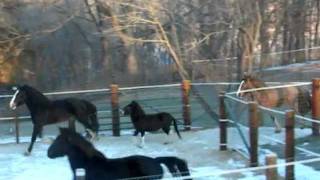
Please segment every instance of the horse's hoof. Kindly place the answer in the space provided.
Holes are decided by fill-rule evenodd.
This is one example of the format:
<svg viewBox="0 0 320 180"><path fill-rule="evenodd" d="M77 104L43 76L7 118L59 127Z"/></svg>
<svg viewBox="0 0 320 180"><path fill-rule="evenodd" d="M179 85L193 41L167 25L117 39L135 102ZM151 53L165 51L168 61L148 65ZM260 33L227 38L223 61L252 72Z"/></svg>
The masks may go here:
<svg viewBox="0 0 320 180"><path fill-rule="evenodd" d="M277 129L276 128L275 133L281 133L281 129Z"/></svg>
<svg viewBox="0 0 320 180"><path fill-rule="evenodd" d="M304 125L299 127L301 128L299 129L305 129L307 127Z"/></svg>
<svg viewBox="0 0 320 180"><path fill-rule="evenodd" d="M24 152L24 156L30 156L31 154L32 153L27 150L28 151Z"/></svg>
<svg viewBox="0 0 320 180"><path fill-rule="evenodd" d="M173 142L165 142L162 144L166 145L173 144Z"/></svg>
<svg viewBox="0 0 320 180"><path fill-rule="evenodd" d="M92 142L96 140L98 140L97 135L97 133L92 131L93 130L87 129L86 128L86 133L85 137L90 141Z"/></svg>

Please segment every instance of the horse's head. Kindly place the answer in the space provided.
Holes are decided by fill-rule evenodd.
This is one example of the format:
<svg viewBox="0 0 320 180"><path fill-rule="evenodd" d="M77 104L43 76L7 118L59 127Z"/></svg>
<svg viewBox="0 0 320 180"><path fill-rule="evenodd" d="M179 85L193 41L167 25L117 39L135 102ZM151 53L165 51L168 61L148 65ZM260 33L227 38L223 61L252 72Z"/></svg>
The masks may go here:
<svg viewBox="0 0 320 180"><path fill-rule="evenodd" d="M16 86L12 87L12 91L13 89L15 92L11 100L9 105L12 110L17 109L15 108L21 105L24 104L25 100L26 100L27 96L25 89L25 86Z"/></svg>
<svg viewBox="0 0 320 180"><path fill-rule="evenodd" d="M123 114L126 115L130 115L133 111L135 108L139 106L137 102L135 101L133 101L127 105L123 108Z"/></svg>
<svg viewBox="0 0 320 180"><path fill-rule="evenodd" d="M237 91L237 96L239 97L243 97L247 96L248 93L251 93L245 91L253 88L256 88L254 83L255 79L254 77L253 79L253 76L245 74L242 80L241 81Z"/></svg>
<svg viewBox="0 0 320 180"><path fill-rule="evenodd" d="M65 156L69 151L71 147L69 146L71 145L70 142L71 138L69 134L70 134L68 129L64 128L60 128L60 133L56 138L52 144L50 146L47 152L47 156L52 159L55 158Z"/></svg>
<svg viewBox="0 0 320 180"><path fill-rule="evenodd" d="M81 153L81 156L88 158L95 156L104 157L100 152L96 151L93 145L88 141L80 134L68 128L60 128L60 133L49 148L47 152L47 156L52 159L54 158L61 157L67 155L72 152L76 152Z"/></svg>
<svg viewBox="0 0 320 180"><path fill-rule="evenodd" d="M28 85L25 85L21 86L15 86L12 88L15 92L11 100L9 105L11 109L15 109L19 106L25 103L28 105L28 102L32 102L32 106L36 105L41 106L43 106L49 104L50 100L39 91L32 87Z"/></svg>

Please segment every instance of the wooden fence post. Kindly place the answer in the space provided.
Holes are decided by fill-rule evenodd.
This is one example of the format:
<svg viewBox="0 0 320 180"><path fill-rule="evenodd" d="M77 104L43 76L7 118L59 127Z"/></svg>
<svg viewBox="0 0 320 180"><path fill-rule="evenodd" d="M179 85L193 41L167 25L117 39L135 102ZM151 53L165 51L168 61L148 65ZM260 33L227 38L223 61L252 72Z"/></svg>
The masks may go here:
<svg viewBox="0 0 320 180"><path fill-rule="evenodd" d="M110 86L111 92L111 99L112 117L112 126L113 136L120 136L120 125L119 108L118 90L118 86L117 84L113 84Z"/></svg>
<svg viewBox="0 0 320 180"><path fill-rule="evenodd" d="M295 112L292 110L288 110L290 111L286 111L285 120L286 135L285 154L286 162L293 162L295 158L295 149L294 132L294 128L295 124L294 119ZM290 166L286 166L286 174L285 178L286 180L290 180L294 179L294 165L288 165Z"/></svg>
<svg viewBox="0 0 320 180"><path fill-rule="evenodd" d="M318 78L314 79L312 79L312 118L315 119L319 119L320 121L320 79ZM312 135L317 136L319 136L320 135L319 130L319 124L313 122L312 125Z"/></svg>
<svg viewBox="0 0 320 180"><path fill-rule="evenodd" d="M19 121L18 116L17 118L17 114L14 114L14 119L15 129L16 143L19 144L20 142L20 138L18 137L20 137L19 133L20 135Z"/></svg>
<svg viewBox="0 0 320 180"><path fill-rule="evenodd" d="M278 178L278 171L276 167L274 168L270 168L266 169L266 180L277 180ZM267 155L265 159L265 163L267 166L270 165L276 165L277 163L277 155L275 154L271 154Z"/></svg>
<svg viewBox="0 0 320 180"><path fill-rule="evenodd" d="M219 104L220 118L219 122L220 130L220 150L223 151L227 150L227 127L228 123L227 114L225 109L224 98L225 92L220 92L219 97Z"/></svg>
<svg viewBox="0 0 320 180"><path fill-rule="evenodd" d="M258 107L257 103L253 102L250 102L249 105L249 125L250 147L250 165L251 167L255 167L258 166L258 128L259 124L258 111Z"/></svg>
<svg viewBox="0 0 320 180"><path fill-rule="evenodd" d="M190 81L188 80L184 80L181 85L182 93L183 110L184 128L186 130L190 130L191 128L191 121L190 104L189 98L190 88Z"/></svg>
<svg viewBox="0 0 320 180"><path fill-rule="evenodd" d="M85 169L79 168L77 169L76 170L76 180L85 180Z"/></svg>

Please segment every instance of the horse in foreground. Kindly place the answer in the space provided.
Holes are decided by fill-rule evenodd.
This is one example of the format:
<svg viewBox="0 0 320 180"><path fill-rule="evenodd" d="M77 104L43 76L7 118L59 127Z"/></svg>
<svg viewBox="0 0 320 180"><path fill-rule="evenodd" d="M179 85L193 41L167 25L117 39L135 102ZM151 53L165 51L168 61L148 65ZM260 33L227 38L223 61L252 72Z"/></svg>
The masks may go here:
<svg viewBox="0 0 320 180"><path fill-rule="evenodd" d="M92 144L79 134L69 129L64 128L60 128L60 133L49 148L47 154L48 157L52 159L64 156L68 156L69 162L75 179L75 172L77 168L84 168L86 173L84 178L87 180L108 180L132 178L133 179L161 179L163 176L163 170L160 164L162 163L166 165L171 173L175 176L179 175L182 176L190 176L189 169L185 161L176 157L162 157L152 158L150 157L137 155L120 158L110 159L104 156L100 151L96 150Z"/></svg>
<svg viewBox="0 0 320 180"><path fill-rule="evenodd" d="M123 109L124 115L130 115L132 123L133 123L135 129L134 136L137 136L140 131L142 140L141 142L141 146L145 145L144 144L144 136L146 131L149 132L158 131L156 130L162 129L168 136L170 132L170 127L173 121L174 128L179 138L181 139L181 136L178 129L176 120L171 114L164 112L162 112L154 114L146 114L142 108L136 101L132 101L130 104L126 105Z"/></svg>
<svg viewBox="0 0 320 180"><path fill-rule="evenodd" d="M91 135L91 138L95 138L99 128L97 117L97 111L95 105L85 100L73 98L68 98L60 100L50 100L44 95L33 87L26 85L15 87L15 92L11 100L9 105L11 109L15 109L19 106L25 103L30 112L33 125L33 130L32 135L31 142L26 152L26 156L30 154L32 150L32 148L37 136L42 134L42 130L45 125L51 124L64 121L69 120L69 127L75 129L75 121L71 118L76 118L85 127L87 132Z"/></svg>
<svg viewBox="0 0 320 180"><path fill-rule="evenodd" d="M288 87L273 89L259 90L246 92L245 90L267 87L265 83L257 78L250 75L245 75L241 82L237 92L237 96L244 97L248 100L255 101L262 106L270 108L283 106L287 106L292 109L296 112L303 116L308 113L311 109L311 96L307 89L299 87L291 86L293 87ZM281 132L281 126L277 120L273 115L272 118L276 126L276 132Z"/></svg>

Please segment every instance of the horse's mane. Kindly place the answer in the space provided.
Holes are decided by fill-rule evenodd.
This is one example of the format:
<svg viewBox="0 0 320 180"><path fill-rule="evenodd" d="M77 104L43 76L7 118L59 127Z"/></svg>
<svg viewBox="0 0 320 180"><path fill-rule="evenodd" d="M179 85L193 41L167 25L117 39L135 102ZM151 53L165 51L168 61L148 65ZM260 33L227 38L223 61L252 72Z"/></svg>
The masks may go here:
<svg viewBox="0 0 320 180"><path fill-rule="evenodd" d="M134 108L135 113L136 112L138 112L139 115L145 115L145 113L141 106L137 103L139 102L133 101L129 104Z"/></svg>
<svg viewBox="0 0 320 180"><path fill-rule="evenodd" d="M67 138L69 143L74 146L81 150L86 156L90 158L95 157L102 158L106 159L106 158L100 151L96 150L94 146L81 135L78 133L74 131L67 128L60 128L61 134Z"/></svg>
<svg viewBox="0 0 320 180"><path fill-rule="evenodd" d="M265 82L264 82L258 78L250 75L250 76L245 77L244 81L245 80L250 80L253 85L257 88L262 87L266 87L267 86Z"/></svg>
<svg viewBox="0 0 320 180"><path fill-rule="evenodd" d="M27 95L28 97L32 97L28 99L34 102L35 99L37 101L35 102L42 104L42 105L46 105L51 101L48 98L39 91L32 87L28 85L24 85L19 87L19 90L24 91Z"/></svg>

